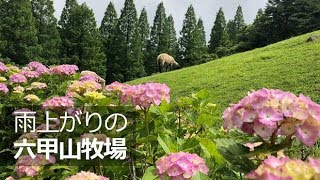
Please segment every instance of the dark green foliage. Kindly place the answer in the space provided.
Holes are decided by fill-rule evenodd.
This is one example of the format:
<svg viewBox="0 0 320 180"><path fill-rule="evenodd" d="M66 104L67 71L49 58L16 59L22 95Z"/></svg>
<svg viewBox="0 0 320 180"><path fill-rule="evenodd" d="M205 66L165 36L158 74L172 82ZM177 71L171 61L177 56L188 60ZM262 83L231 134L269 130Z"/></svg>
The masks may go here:
<svg viewBox="0 0 320 180"><path fill-rule="evenodd" d="M61 15L58 23L59 27L59 32L62 42L60 53L61 62L64 63L68 63L70 62L66 62L67 58L67 53L68 55L69 51L66 47L71 46L70 42L68 40L68 32L67 28L69 19L70 19L70 15L71 11L75 9L76 6L78 6L78 4L76 0L66 0L66 2Z"/></svg>
<svg viewBox="0 0 320 180"><path fill-rule="evenodd" d="M242 32L240 36L240 41L236 48L236 52L252 49L257 47L261 47L272 43L292 37L301 34L315 30L320 29L320 4L318 0L269 0L265 11L259 10L257 17L252 25Z"/></svg>
<svg viewBox="0 0 320 180"><path fill-rule="evenodd" d="M66 43L64 47L66 53L65 56L65 62L71 64L75 64L79 66L80 70L91 70L97 72L99 75L104 76L106 72L106 64L105 66L106 59L102 49L102 45L101 38L99 31L96 26L96 22L92 10L88 8L86 4L82 4L73 8L69 13L67 24L65 24L65 32L67 36L64 39Z"/></svg>
<svg viewBox="0 0 320 180"><path fill-rule="evenodd" d="M113 3L111 2L110 2L105 12L105 14L100 27L100 32L102 37L103 47L104 52L107 57L108 58L112 56L112 52L111 52L113 48L113 41L115 37L117 23L118 19L116 11ZM106 61L106 68L112 68L112 64L109 63L109 61Z"/></svg>
<svg viewBox="0 0 320 180"><path fill-rule="evenodd" d="M122 82L131 80L135 78L141 77L145 75L143 64L141 48L141 40L139 31L138 26L138 22L136 9L133 0L126 0L124 7L121 11L121 14L117 26L116 31L116 35L114 41L114 45L112 50L113 54L108 59L111 68L108 71L107 78L107 82L119 81Z"/></svg>
<svg viewBox="0 0 320 180"><path fill-rule="evenodd" d="M176 31L174 25L174 20L172 15L168 15L170 16L166 19L166 23L164 31L165 36L164 37L167 42L167 48L168 48L166 52L171 55L171 56L176 57L178 52L178 44L176 35Z"/></svg>
<svg viewBox="0 0 320 180"><path fill-rule="evenodd" d="M148 44L149 62L145 65L145 69L147 73L147 74L151 74L157 72L157 66L156 59L159 54L162 53L168 52L168 48L167 43L168 34L165 34L166 19L167 19L163 2L161 2L157 7L156 13L151 30L150 36L150 40Z"/></svg>
<svg viewBox="0 0 320 180"><path fill-rule="evenodd" d="M226 22L223 10L220 8L216 16L216 19L210 35L209 48L209 52L212 53L218 54L219 58L228 54L230 44L229 43L229 37L226 30Z"/></svg>
<svg viewBox="0 0 320 180"><path fill-rule="evenodd" d="M199 18L197 25L199 33L200 33L200 43L201 49L202 47L205 51L207 48L206 37L206 33L204 27L203 22L201 18Z"/></svg>
<svg viewBox="0 0 320 180"><path fill-rule="evenodd" d="M3 22L2 22L5 16L5 5L4 1L5 2L4 0L0 0L0 31L1 32L3 31L2 30L3 26ZM3 53L4 45L5 45L5 41L4 37L0 32L0 55L1 58L1 53Z"/></svg>
<svg viewBox="0 0 320 180"><path fill-rule="evenodd" d="M229 21L227 25L227 31L231 41L237 43L237 34L238 36L245 27L247 25L245 24L243 15L242 8L241 6L238 6L234 19Z"/></svg>
<svg viewBox="0 0 320 180"><path fill-rule="evenodd" d="M60 17L60 19L58 23L62 30L63 29L64 29L66 25L68 22L70 14L70 12L74 7L78 5L77 1L75 0L66 0L65 5L63 9L62 13Z"/></svg>
<svg viewBox="0 0 320 180"><path fill-rule="evenodd" d="M191 66L197 64L199 64L199 57L201 53L201 46L202 48L201 41L201 37L197 23L197 21L195 15L194 8L190 5L185 15L185 18L183 22L183 26L181 32L180 31L181 37L179 40L179 63L183 66Z"/></svg>
<svg viewBox="0 0 320 180"><path fill-rule="evenodd" d="M42 50L40 55L43 60L44 58L44 63L48 65L57 64L59 64L59 50L61 45L61 41L59 33L57 27L57 21L55 17L54 18L54 13L53 2L50 0L32 0L33 14L35 18L35 24L38 32L37 34L38 40L38 44L41 46Z"/></svg>
<svg viewBox="0 0 320 180"><path fill-rule="evenodd" d="M22 64L26 64L31 60L35 60L39 57L40 53L40 47L36 44L38 43L37 32L35 25L35 20L32 14L32 10L31 1L19 0L11 0L7 1L1 1L1 15L0 19L1 25L0 31L1 45L0 53L3 57L7 57L11 59L15 63Z"/></svg>
<svg viewBox="0 0 320 180"><path fill-rule="evenodd" d="M143 8L140 14L140 16L138 22L138 28L140 33L141 41L141 45L142 57L144 64L144 66L147 66L150 62L148 58L148 53L147 49L148 43L150 36L150 27L148 21L147 12L145 8Z"/></svg>
<svg viewBox="0 0 320 180"><path fill-rule="evenodd" d="M320 19L320 6L319 1L315 0L281 0L283 1L275 0L269 0L266 8L265 12L268 18L268 20L266 28L273 27L271 31L272 38L271 42L273 42L289 38L296 35L312 31L320 28L319 17ZM319 21L315 21L316 18Z"/></svg>

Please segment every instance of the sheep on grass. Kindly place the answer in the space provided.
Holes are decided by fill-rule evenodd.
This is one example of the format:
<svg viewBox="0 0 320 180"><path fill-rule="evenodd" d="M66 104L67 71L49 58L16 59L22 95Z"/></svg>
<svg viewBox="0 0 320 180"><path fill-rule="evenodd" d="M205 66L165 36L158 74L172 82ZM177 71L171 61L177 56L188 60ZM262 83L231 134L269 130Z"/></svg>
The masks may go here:
<svg viewBox="0 0 320 180"><path fill-rule="evenodd" d="M173 68L180 68L179 64L177 63L173 57L165 53L160 54L157 58L157 61L160 74L162 71L163 67L165 67L165 71L171 70Z"/></svg>

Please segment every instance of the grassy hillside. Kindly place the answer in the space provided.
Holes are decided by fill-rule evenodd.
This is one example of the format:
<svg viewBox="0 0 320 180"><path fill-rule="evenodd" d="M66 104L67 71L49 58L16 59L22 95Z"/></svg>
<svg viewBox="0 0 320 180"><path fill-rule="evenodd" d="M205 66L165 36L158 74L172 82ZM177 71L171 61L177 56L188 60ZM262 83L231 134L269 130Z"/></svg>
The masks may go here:
<svg viewBox="0 0 320 180"><path fill-rule="evenodd" d="M300 36L265 47L242 53L237 54L217 60L212 61L204 64L166 73L158 74L133 81L128 83L135 84L145 82L157 82L166 83L172 90L171 94L173 98L187 95L205 88L210 91L214 102L219 105L221 112L227 107L229 103L236 102L246 95L248 91L255 89L256 90L264 87L294 92L296 94L302 93L310 97L314 100L320 103L320 39L315 42L307 43L306 41L311 34L320 34L320 30L315 32Z"/></svg>

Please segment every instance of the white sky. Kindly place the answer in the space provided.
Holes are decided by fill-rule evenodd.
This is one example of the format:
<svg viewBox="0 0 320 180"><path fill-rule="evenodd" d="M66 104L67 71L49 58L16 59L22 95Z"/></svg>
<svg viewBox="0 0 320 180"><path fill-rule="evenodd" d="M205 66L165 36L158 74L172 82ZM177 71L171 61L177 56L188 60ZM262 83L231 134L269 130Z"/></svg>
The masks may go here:
<svg viewBox="0 0 320 180"><path fill-rule="evenodd" d="M167 15L172 14L174 19L177 33L179 33L182 27L183 19L188 7L192 4L194 6L197 18L201 17L203 19L207 37L207 42L215 19L216 14L220 7L222 7L225 14L227 20L233 18L235 14L237 8L240 4L243 9L244 16L246 23L251 23L254 19L259 8L264 8L268 0L163 0ZM99 27L105 11L110 0L78 0L78 3L86 2L89 7L93 9L97 23L98 27ZM154 18L157 5L162 1L160 0L135 0L135 4L139 15L143 7L146 7L148 14L148 18L151 26ZM59 19L63 8L65 4L65 0L54 0L55 12L55 16ZM112 0L119 16L125 0Z"/></svg>

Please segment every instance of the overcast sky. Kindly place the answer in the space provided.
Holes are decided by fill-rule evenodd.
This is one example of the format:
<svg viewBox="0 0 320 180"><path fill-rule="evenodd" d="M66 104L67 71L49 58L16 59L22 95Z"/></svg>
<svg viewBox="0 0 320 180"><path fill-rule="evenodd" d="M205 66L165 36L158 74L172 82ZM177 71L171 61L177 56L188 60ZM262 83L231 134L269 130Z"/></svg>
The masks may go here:
<svg viewBox="0 0 320 180"><path fill-rule="evenodd" d="M184 17L188 7L192 4L195 9L196 14L197 18L201 17L203 19L208 41L209 36L215 19L216 14L221 6L224 11L227 20L233 18L235 14L237 8L240 4L243 9L244 16L246 23L251 23L254 19L259 8L264 8L266 4L267 0L139 0L135 0L136 8L139 14L143 7L146 7L148 14L148 19L151 26L154 18L157 5L162 1L164 2L165 9L167 15L172 14L174 18L177 34L181 30ZM100 26L100 23L103 17L108 4L109 4L110 0L78 0L78 3L86 2L89 7L93 9L98 26ZM65 4L65 0L54 0L55 12L55 16L59 19L63 8ZM114 4L119 16L125 0L113 0Z"/></svg>

